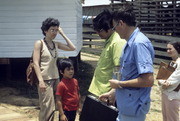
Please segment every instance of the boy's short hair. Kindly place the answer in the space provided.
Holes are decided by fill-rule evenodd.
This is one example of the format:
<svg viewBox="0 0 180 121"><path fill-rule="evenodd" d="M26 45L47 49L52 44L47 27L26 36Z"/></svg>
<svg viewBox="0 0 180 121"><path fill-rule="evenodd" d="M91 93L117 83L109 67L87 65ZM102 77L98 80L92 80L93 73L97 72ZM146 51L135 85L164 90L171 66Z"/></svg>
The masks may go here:
<svg viewBox="0 0 180 121"><path fill-rule="evenodd" d="M48 31L48 29L52 26L58 26L59 28L60 23L58 19L52 18L50 17L48 18L42 22L42 24L41 29L44 36L46 36L45 32L43 31Z"/></svg>
<svg viewBox="0 0 180 121"><path fill-rule="evenodd" d="M73 66L73 62L69 59L67 58L63 58L65 59L60 59L59 63L58 64L59 70L63 72L61 73L64 73L65 68L71 68L69 67Z"/></svg>

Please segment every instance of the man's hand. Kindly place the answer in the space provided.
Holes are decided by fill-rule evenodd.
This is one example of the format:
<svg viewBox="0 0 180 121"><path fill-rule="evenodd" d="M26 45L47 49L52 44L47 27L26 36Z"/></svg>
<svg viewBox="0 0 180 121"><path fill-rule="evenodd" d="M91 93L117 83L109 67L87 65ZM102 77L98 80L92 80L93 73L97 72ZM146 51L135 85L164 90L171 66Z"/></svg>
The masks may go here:
<svg viewBox="0 0 180 121"><path fill-rule="evenodd" d="M103 102L107 103L108 102L108 98L110 95L108 91L107 93L105 93L99 96L99 100L101 100Z"/></svg>
<svg viewBox="0 0 180 121"><path fill-rule="evenodd" d="M114 105L115 101L115 91L113 88L112 90L99 96L99 100L101 100L101 101L111 105Z"/></svg>
<svg viewBox="0 0 180 121"><path fill-rule="evenodd" d="M113 80L109 80L110 84L111 87L117 89L115 88L119 88L120 84L120 81L119 80L111 79Z"/></svg>

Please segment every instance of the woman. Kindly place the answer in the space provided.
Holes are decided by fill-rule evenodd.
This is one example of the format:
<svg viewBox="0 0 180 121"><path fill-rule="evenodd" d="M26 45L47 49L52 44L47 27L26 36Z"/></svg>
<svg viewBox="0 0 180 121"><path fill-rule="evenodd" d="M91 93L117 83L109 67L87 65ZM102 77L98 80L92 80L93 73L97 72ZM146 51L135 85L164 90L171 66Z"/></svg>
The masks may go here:
<svg viewBox="0 0 180 121"><path fill-rule="evenodd" d="M180 111L180 93L179 89L180 81L180 55L179 57L180 51L180 42L175 42L173 43L168 43L167 46L167 52L169 56L173 59L174 64L172 66L176 67L176 69L175 70L167 80L158 80L162 90L162 107L163 121L179 121Z"/></svg>
<svg viewBox="0 0 180 121"><path fill-rule="evenodd" d="M41 29L44 36L45 36L43 40L39 40L35 42L34 48L33 59L35 71L37 75L39 81L38 88L39 100L40 106L39 121L53 121L54 117L55 105L54 93L56 89L56 87L59 81L59 74L58 69L56 63L58 56L58 50L56 49L59 49L67 51L71 51L75 50L75 46L73 44L69 39L64 33L62 29L59 26L59 21L56 19L52 18L48 18L44 21L43 21ZM54 40L57 35L58 34L59 34L65 39L66 43L66 44L54 41Z"/></svg>

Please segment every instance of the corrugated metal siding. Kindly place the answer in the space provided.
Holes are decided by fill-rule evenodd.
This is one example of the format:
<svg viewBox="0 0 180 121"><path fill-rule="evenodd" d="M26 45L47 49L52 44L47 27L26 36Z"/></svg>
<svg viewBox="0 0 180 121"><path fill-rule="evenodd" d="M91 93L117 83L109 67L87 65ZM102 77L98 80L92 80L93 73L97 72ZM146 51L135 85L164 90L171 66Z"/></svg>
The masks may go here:
<svg viewBox="0 0 180 121"><path fill-rule="evenodd" d="M81 41L83 41L82 38L82 26L83 22L82 17L82 8L81 1L77 1L76 4L77 2L76 6L77 16L76 15L77 21L76 19L77 23L77 36L78 34L77 39L77 45L76 45L79 50L78 50L79 52L82 47L83 42Z"/></svg>
<svg viewBox="0 0 180 121"><path fill-rule="evenodd" d="M47 0L0 0L0 58L23 58L30 57L33 49L34 43L34 41L38 40L43 38L43 36L40 28L43 20L44 20L48 17L53 17L59 19L60 23L60 25L63 29L66 34L76 46L78 50L71 52L69 52L59 51L59 56L77 56L82 46L82 8L81 3L77 0L51 0L53 1ZM59 41L64 42L63 38L59 35L55 38Z"/></svg>

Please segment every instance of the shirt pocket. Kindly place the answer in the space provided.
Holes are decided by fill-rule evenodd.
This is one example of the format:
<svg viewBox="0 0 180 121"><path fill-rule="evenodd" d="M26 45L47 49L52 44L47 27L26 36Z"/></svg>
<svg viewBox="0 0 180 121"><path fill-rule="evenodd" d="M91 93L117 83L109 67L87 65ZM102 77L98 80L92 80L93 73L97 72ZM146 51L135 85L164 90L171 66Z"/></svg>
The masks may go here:
<svg viewBox="0 0 180 121"><path fill-rule="evenodd" d="M124 61L124 63L122 67L122 75L126 80L129 79L136 74L137 70L136 67L136 63L132 61Z"/></svg>

